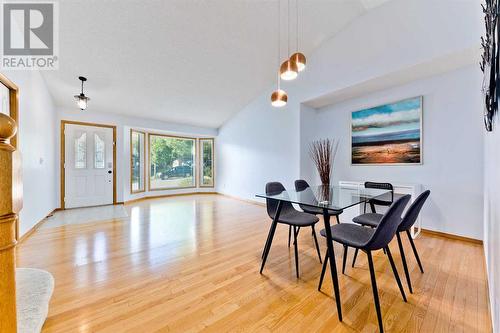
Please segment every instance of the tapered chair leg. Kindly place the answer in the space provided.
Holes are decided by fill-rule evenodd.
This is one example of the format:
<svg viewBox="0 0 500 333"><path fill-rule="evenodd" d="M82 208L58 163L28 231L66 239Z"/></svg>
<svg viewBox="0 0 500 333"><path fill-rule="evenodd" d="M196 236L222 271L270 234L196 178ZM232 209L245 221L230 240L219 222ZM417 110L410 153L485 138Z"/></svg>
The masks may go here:
<svg viewBox="0 0 500 333"><path fill-rule="evenodd" d="M297 232L295 231L296 227L294 225L293 229L294 239L294 248L295 260L296 270L296 274L297 280L299 277L299 269L298 252L297 236Z"/></svg>
<svg viewBox="0 0 500 333"><path fill-rule="evenodd" d="M297 237L297 239L300 231L300 229L301 227L294 227L295 237Z"/></svg>
<svg viewBox="0 0 500 333"><path fill-rule="evenodd" d="M378 292L375 273L372 256L370 251L367 251L368 260L371 278L371 281L374 298L374 302L378 320L379 328L380 333L384 332L383 328L383 324L380 306Z"/></svg>
<svg viewBox="0 0 500 333"><path fill-rule="evenodd" d="M407 302L407 299L398 273L391 253L389 247L387 246L386 248L386 252L390 262L393 272L395 278L401 293L402 297L405 302Z"/></svg>
<svg viewBox="0 0 500 333"><path fill-rule="evenodd" d="M328 257L328 252L326 252L325 257L323 263L322 270L318 286L318 291L320 291L326 271L326 269L328 265L329 255Z"/></svg>
<svg viewBox="0 0 500 333"><path fill-rule="evenodd" d="M410 277L405 256L405 254L401 239L399 232L397 232L396 235L399 249L400 253L407 282L410 293L413 293Z"/></svg>
<svg viewBox="0 0 500 333"><path fill-rule="evenodd" d="M291 241L291 233L292 227L293 226L289 225L288 240L288 247L290 247Z"/></svg>
<svg viewBox="0 0 500 333"><path fill-rule="evenodd" d="M352 266L354 269L356 260L358 253L359 249L356 248L355 251L352 263Z"/></svg>
<svg viewBox="0 0 500 333"><path fill-rule="evenodd" d="M312 234L314 239L315 245L319 259L320 263L322 263L321 255L319 246L317 238L315 231L315 228L313 224L312 227Z"/></svg>
<svg viewBox="0 0 500 333"><path fill-rule="evenodd" d="M344 245L343 261L342 270L342 274L345 274L345 270L347 257L348 251L348 246Z"/></svg>
<svg viewBox="0 0 500 333"><path fill-rule="evenodd" d="M412 238L409 230L406 230L407 235L414 253L415 256L418 264L422 274L423 273L424 273L423 267L420 260L416 247L414 243L413 238Z"/></svg>

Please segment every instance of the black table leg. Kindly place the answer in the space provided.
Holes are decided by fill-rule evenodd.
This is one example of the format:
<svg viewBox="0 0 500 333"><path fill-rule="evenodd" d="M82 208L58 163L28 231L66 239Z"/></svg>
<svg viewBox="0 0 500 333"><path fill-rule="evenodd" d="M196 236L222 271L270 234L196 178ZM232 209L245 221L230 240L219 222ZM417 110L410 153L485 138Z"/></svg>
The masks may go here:
<svg viewBox="0 0 500 333"><path fill-rule="evenodd" d="M269 241L264 250L264 254L260 271L261 275L264 268L271 246L274 235L278 221L281 212L282 206L282 201L279 201L278 204L277 208L272 224L268 238L269 238Z"/></svg>
<svg viewBox="0 0 500 333"><path fill-rule="evenodd" d="M334 249L332 239L330 221L330 214L329 216L328 211L325 207L323 210L323 216L325 228L326 238L330 268L331 275L333 284L336 302L339 321L342 321L342 314L340 296L338 280L336 264L335 259Z"/></svg>

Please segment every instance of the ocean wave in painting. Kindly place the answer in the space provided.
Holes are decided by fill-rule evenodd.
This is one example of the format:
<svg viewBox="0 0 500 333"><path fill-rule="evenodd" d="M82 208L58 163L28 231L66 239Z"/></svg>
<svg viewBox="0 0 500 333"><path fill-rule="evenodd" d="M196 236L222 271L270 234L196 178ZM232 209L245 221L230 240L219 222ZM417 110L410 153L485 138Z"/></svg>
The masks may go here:
<svg viewBox="0 0 500 333"><path fill-rule="evenodd" d="M392 142L420 141L420 128L415 130L409 130L396 132L392 132L374 135L352 136L352 146L370 145L385 144Z"/></svg>

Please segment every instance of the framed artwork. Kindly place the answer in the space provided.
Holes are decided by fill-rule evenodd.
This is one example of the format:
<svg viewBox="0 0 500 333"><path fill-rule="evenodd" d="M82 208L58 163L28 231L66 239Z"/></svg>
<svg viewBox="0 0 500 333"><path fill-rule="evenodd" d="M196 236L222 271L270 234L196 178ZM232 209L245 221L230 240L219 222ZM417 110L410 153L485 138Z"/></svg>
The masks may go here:
<svg viewBox="0 0 500 333"><path fill-rule="evenodd" d="M356 165L367 165L380 164L399 165L422 164L422 113L423 97L419 96L367 109L352 112L351 119L351 164Z"/></svg>

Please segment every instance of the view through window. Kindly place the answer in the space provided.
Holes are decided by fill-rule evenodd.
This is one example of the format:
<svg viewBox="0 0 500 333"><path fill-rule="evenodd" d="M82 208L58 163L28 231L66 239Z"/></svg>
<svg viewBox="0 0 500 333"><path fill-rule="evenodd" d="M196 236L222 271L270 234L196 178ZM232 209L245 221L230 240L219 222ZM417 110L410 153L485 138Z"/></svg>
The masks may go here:
<svg viewBox="0 0 500 333"><path fill-rule="evenodd" d="M137 131L131 130L131 193L143 192L145 189L145 133Z"/></svg>
<svg viewBox="0 0 500 333"><path fill-rule="evenodd" d="M150 154L150 189L165 189L195 187L196 186L195 171L195 147L196 140L192 138L187 138L150 134L149 136L150 140L149 144Z"/></svg>
<svg viewBox="0 0 500 333"><path fill-rule="evenodd" d="M213 153L214 147L214 143L213 139L200 139L201 161L202 168L201 169L200 181L202 187L214 187L214 174L213 176L214 170L213 159L214 151Z"/></svg>

